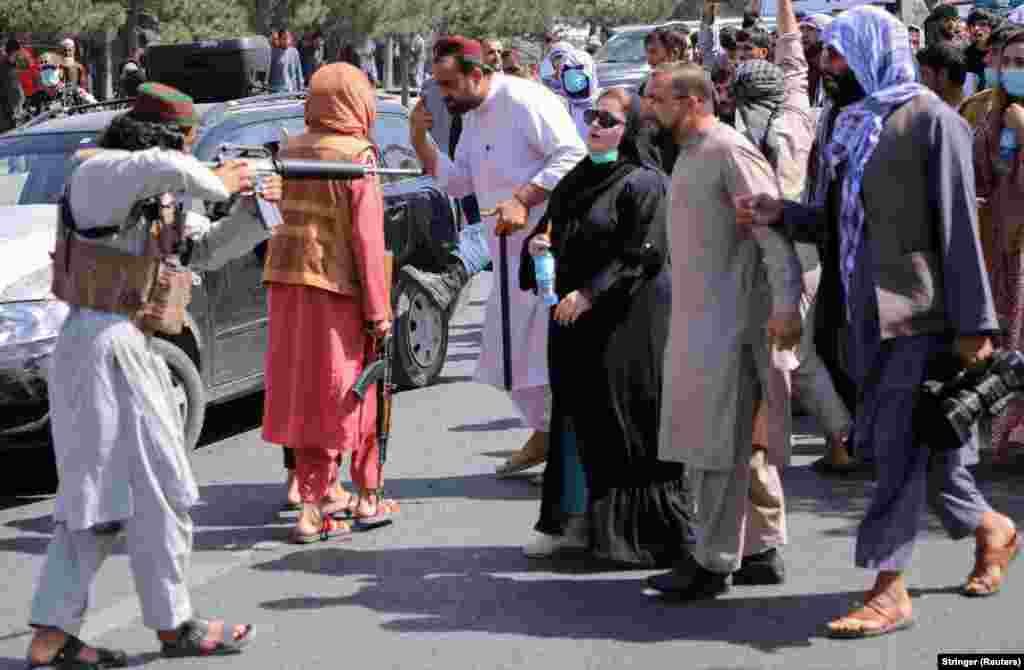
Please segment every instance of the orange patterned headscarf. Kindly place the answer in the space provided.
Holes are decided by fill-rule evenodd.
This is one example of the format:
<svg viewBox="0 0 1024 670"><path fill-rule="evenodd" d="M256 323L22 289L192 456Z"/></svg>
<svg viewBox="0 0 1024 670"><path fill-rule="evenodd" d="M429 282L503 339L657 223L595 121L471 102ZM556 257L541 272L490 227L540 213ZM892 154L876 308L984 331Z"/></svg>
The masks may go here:
<svg viewBox="0 0 1024 670"><path fill-rule="evenodd" d="M306 125L313 131L331 132L368 139L376 117L376 91L360 68L345 63L333 63L320 67L311 78L305 110Z"/></svg>

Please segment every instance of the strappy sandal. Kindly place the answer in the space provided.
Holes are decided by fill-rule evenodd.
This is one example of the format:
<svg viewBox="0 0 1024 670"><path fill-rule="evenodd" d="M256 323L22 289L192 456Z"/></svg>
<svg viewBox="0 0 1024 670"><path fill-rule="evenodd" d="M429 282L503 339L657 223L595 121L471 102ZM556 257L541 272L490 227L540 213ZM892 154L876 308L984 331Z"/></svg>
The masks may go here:
<svg viewBox="0 0 1024 670"><path fill-rule="evenodd" d="M360 515L355 512L352 518L353 524L353 531L362 531L371 530L391 524L398 513L400 509L399 503L392 499L378 499L375 504L376 508L374 515ZM356 508L358 511L358 502Z"/></svg>
<svg viewBox="0 0 1024 670"><path fill-rule="evenodd" d="M301 533L293 528L289 536L290 542L294 544L308 544L342 538L351 535L352 529L350 524L345 521L340 521L328 516L323 516L320 530L313 533Z"/></svg>
<svg viewBox="0 0 1024 670"><path fill-rule="evenodd" d="M224 622L222 628L220 640L207 640L211 627L211 621L199 618L194 618L180 625L177 631L178 638L173 642L162 641L161 650L161 655L166 658L177 658L237 654L254 638L253 628L251 624L246 624L244 636L235 640L234 635L235 626Z"/></svg>
<svg viewBox="0 0 1024 670"><path fill-rule="evenodd" d="M875 598L870 599L862 606L836 621L855 622L854 627L834 628L831 625L827 626L827 633L829 637L840 639L860 639L873 638L909 628L915 624L912 616L902 616L894 609L887 609Z"/></svg>
<svg viewBox="0 0 1024 670"><path fill-rule="evenodd" d="M36 664L29 661L26 666L26 670L49 668L56 670L95 670L105 668L118 668L127 666L128 658L124 651L97 647L93 647L97 654L97 662L91 662L79 659L79 654L88 647L82 640L71 634L66 634L66 639L63 645L49 662Z"/></svg>
<svg viewBox="0 0 1024 670"><path fill-rule="evenodd" d="M988 597L999 593L1006 578L1009 565L1017 556L1020 552L1021 544L1019 533L1015 528L1013 536L1007 544L1000 548L976 546L975 559L975 566L961 590L962 595L969 597ZM991 572L994 567L999 567L999 575L995 576Z"/></svg>

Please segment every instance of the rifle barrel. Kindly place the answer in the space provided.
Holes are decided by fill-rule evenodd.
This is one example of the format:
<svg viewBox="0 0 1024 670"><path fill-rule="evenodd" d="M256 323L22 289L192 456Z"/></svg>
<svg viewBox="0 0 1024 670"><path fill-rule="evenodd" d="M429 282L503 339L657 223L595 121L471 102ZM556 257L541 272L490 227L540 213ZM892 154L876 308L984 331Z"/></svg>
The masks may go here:
<svg viewBox="0 0 1024 670"><path fill-rule="evenodd" d="M371 175L422 176L424 171L418 169L380 168L351 162L328 160L286 159L270 161L265 159L249 159L256 169L276 172L286 179L357 179ZM209 162L205 164L212 169L220 166L219 162Z"/></svg>

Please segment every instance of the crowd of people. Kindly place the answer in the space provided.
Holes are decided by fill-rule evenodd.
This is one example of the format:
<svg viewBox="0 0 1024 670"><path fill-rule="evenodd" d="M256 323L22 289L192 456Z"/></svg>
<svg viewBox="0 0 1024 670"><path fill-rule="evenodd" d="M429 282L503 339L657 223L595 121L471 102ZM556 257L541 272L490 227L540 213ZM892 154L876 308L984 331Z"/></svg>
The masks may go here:
<svg viewBox="0 0 1024 670"><path fill-rule="evenodd" d="M59 45L59 50L45 51L38 54L12 36L5 43L3 60L0 64L0 133L16 127L21 121L49 110L55 106L68 106L96 103L96 98L91 94L92 82L88 68L77 59L76 44L71 38L64 38Z"/></svg>
<svg viewBox="0 0 1024 670"><path fill-rule="evenodd" d="M506 53L499 61L489 44L452 36L435 44L432 74L449 112L442 119L425 97L412 113L412 140L423 165L455 198L475 197L492 225L468 226L446 272L424 279L444 307L479 267L480 237L494 260L502 235L517 250L497 284L509 283L510 370L503 379L501 293L495 288L488 304L477 380L508 390L534 434L498 471L499 477L546 462L539 519L524 552L533 558L579 548L619 564L672 569L647 580L650 587L688 599L715 597L736 584L778 584L785 580L786 513L780 468L788 463L793 400L816 418L827 436L827 452L814 466L824 474L871 467L878 482L857 539L856 565L878 573L862 604L826 626L835 637L873 637L914 623L904 578L925 501L935 510L951 538L975 537L977 560L961 591L973 597L997 594L1020 544L1013 521L989 507L966 466L978 461L978 437L955 451L930 450L914 427L919 387L938 361L955 356L963 367L984 361L996 347L1019 348L1022 327L1020 230L1014 209L1023 111L1015 73L1024 63L1024 26L977 9L963 23L952 6L939 6L916 31L878 7L859 7L835 16L796 16L791 2L781 2L774 32L748 16L741 29L716 27L716 3L708 2L699 32L672 25L651 32L644 43L652 73L637 91L600 88L588 53L554 37L548 40L537 86L505 75L533 78ZM1021 402L995 420L990 441L999 459L1020 440ZM540 301L534 259L554 257L556 306Z"/></svg>
<svg viewBox="0 0 1024 670"><path fill-rule="evenodd" d="M410 116L410 141L426 173L461 204L467 223L441 274L406 268L446 310L470 277L498 259L475 380L507 391L532 432L522 449L497 469L499 477L547 462L535 534L522 548L528 557L550 557L572 548L624 567L670 569L647 578L647 586L687 602L717 597L735 586L782 584L788 523L781 469L789 463L794 400L819 420L829 442L821 473L871 466L877 480L856 537L855 564L876 574L861 603L825 625L833 638L867 638L899 631L915 623L905 576L927 503L952 539L974 538L976 562L960 588L965 598L997 595L1021 543L1014 521L990 507L968 467L978 460L979 434L957 449L934 449L919 432L920 388L935 364L979 365L998 347L1019 348L1024 329L1022 217L1024 194L1024 26L976 11L963 27L941 6L916 33L880 7L859 6L834 16L796 17L792 0L780 0L775 35L751 19L741 31L718 30L712 1L696 36L672 27L651 32L645 47L653 71L639 89L601 88L590 54L549 34L537 71L497 41L449 35L433 42L429 77ZM301 511L289 539L301 545L347 535L357 523L398 515L398 503L382 498L376 402L351 392L392 322L381 187L376 178L264 182L258 195L281 208L282 225L264 225L246 165L232 162L213 172L187 155L199 120L190 97L149 81L76 168L63 201L55 285L72 307L56 345L49 393L59 477L54 533L32 607L29 663L91 668L124 666L124 652L90 647L77 638L95 575L119 533L125 532L146 626L155 630L165 657L235 653L251 641L252 627L199 618L190 607L187 578L192 528L187 509L198 498L166 369L149 336L172 328L188 293L139 306L130 278L111 291L96 268L158 264L164 278L183 262L213 268L265 241L269 326L264 439L285 448L291 471L287 502ZM283 147L284 157L377 163L371 135L378 102L372 79L359 64L330 62L305 73L279 32L282 77L307 82L306 130ZM990 442L1001 457L1022 441L1024 402L1017 401L992 426ZM199 200L226 201L226 216L213 222L200 214ZM340 486L339 463L349 457L355 492Z"/></svg>

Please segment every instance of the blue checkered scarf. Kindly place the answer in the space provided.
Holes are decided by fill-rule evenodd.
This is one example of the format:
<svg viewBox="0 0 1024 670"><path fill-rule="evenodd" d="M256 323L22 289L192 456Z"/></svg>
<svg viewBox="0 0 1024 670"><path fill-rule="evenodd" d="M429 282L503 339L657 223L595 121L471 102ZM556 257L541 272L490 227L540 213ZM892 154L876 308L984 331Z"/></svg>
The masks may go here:
<svg viewBox="0 0 1024 670"><path fill-rule="evenodd" d="M831 136L827 135L828 120L832 111L832 101L827 102L819 121L817 143L821 154L818 158L814 192L810 194L810 205L825 208L829 185L842 172L840 219L840 267L848 318L851 306L851 283L863 237L864 213L861 194L864 171L878 143L885 119L895 108L920 95L934 95L916 81L916 71L905 25L883 9L865 5L848 10L827 26L822 41L826 47L832 47L845 58L866 94L864 99L848 105L838 113Z"/></svg>

